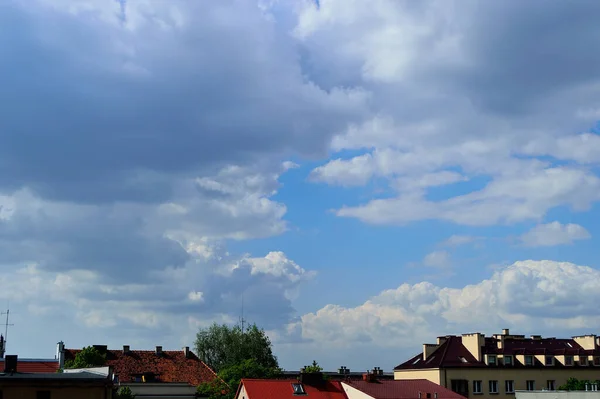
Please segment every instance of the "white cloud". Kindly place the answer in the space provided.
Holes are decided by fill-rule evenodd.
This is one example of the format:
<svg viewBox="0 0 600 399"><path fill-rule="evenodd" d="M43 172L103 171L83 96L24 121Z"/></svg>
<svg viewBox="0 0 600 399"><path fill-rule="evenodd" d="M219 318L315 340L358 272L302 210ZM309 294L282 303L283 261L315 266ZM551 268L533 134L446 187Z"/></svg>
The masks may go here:
<svg viewBox="0 0 600 399"><path fill-rule="evenodd" d="M393 353L386 353L378 360L390 368L421 350L420 344L435 340L435 336L478 331L489 334L498 332L503 328L509 327L516 333L564 334L581 333L600 328L600 317L596 316L596 304L600 297L600 271L588 267L551 261L529 261L518 262L496 271L489 279L459 288L437 286L427 282L415 284L402 284L398 288L386 290L355 307L346 307L334 304L327 305L315 312L306 314L295 326L310 349L327 357L330 352L352 348L352 352L366 346L375 351L379 348L393 348ZM348 361L360 362L347 352Z"/></svg>
<svg viewBox="0 0 600 399"><path fill-rule="evenodd" d="M570 223L568 224L562 224L556 221L550 223L537 225L529 231L521 236L520 238L524 245L533 247L548 246L553 246L567 244L571 244L577 240L583 240L591 238L590 233L583 227L579 225Z"/></svg>
<svg viewBox="0 0 600 399"><path fill-rule="evenodd" d="M441 269L449 267L451 264L451 258L449 252L444 250L439 251L435 251L430 253L425 256L422 262L424 266L429 267L439 268Z"/></svg>
<svg viewBox="0 0 600 399"><path fill-rule="evenodd" d="M478 239L477 237L462 235L452 235L440 245L454 247L463 245L468 244Z"/></svg>

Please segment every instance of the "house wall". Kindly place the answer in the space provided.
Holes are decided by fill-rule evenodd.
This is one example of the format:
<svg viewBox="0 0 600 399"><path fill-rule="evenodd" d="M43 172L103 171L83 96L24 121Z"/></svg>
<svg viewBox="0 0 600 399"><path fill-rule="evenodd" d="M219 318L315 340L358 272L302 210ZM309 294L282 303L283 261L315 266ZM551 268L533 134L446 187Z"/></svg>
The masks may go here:
<svg viewBox="0 0 600 399"><path fill-rule="evenodd" d="M437 384L444 385L440 383L441 379L441 374L439 369L421 369L417 370L398 370L394 371L394 380L421 379L426 379L433 382Z"/></svg>
<svg viewBox="0 0 600 399"><path fill-rule="evenodd" d="M581 380L582 379L595 380L600 379L600 368L582 370L578 369L526 368L459 368L455 369L446 369L441 372L446 375L439 384L451 390L451 380L469 380L469 397L484 398L492 397L497 399L512 398L516 397L514 393L508 394L505 391L505 380L514 380L514 390L526 390L526 381L531 380L535 381L535 390L546 389L548 380L555 380L555 389L566 383L568 378L574 377ZM473 394L473 380L482 380L482 394ZM498 380L498 394L489 394L489 380Z"/></svg>
<svg viewBox="0 0 600 399"><path fill-rule="evenodd" d="M374 398L359 390L343 382L341 383L342 387L347 395L348 399L374 399Z"/></svg>
<svg viewBox="0 0 600 399"><path fill-rule="evenodd" d="M4 398L37 399L37 391L51 391L51 399L112 399L112 390L102 387L61 388L55 388L33 387L20 386L6 387L0 384L0 389L1 390Z"/></svg>
<svg viewBox="0 0 600 399"><path fill-rule="evenodd" d="M236 399L248 399L248 395L247 394L244 386L242 385L239 391L238 395Z"/></svg>
<svg viewBox="0 0 600 399"><path fill-rule="evenodd" d="M543 392L539 391L521 391L516 393L516 399L600 399L600 392L573 391L569 392L555 392L547 391Z"/></svg>

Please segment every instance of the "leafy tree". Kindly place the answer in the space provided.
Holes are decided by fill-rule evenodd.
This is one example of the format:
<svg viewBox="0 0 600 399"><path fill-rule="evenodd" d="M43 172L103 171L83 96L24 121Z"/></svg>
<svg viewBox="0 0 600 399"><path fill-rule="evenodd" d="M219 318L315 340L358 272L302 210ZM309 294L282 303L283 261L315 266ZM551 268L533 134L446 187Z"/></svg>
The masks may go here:
<svg viewBox="0 0 600 399"><path fill-rule="evenodd" d="M307 366L304 367L303 370L305 373L317 373L322 372L323 368L317 364L316 360L313 360L313 362L311 365Z"/></svg>
<svg viewBox="0 0 600 399"><path fill-rule="evenodd" d="M101 353L95 348L92 346L88 347L84 347L81 351L79 351L76 355L74 360L67 360L65 363L65 368L71 369L78 368L97 367L104 366L106 362L106 355Z"/></svg>
<svg viewBox="0 0 600 399"><path fill-rule="evenodd" d="M115 399L134 399L136 395L134 395L130 388L131 387L124 386L119 389L115 397Z"/></svg>
<svg viewBox="0 0 600 399"><path fill-rule="evenodd" d="M197 355L201 359L216 371L219 378L202 384L198 387L197 394L210 399L230 399L234 397L237 388L242 378L271 378L281 373L277 360L272 351L272 346L270 340L263 330L253 324L243 331L240 326L219 325L215 323L211 327L198 331L195 347Z"/></svg>
<svg viewBox="0 0 600 399"><path fill-rule="evenodd" d="M567 380L567 383L558 387L558 390L575 391L584 391L585 389L586 384L587 384L591 387L592 384L596 384L600 386L600 381L580 380L577 379L572 377Z"/></svg>
<svg viewBox="0 0 600 399"><path fill-rule="evenodd" d="M263 329L259 329L255 324L250 325L244 332L239 325L231 327L224 324L220 326L216 323L209 327L201 330L197 333L197 338L195 342L195 347L198 357L210 366L214 371L218 373L225 368L243 363L246 359L255 359L258 365L270 369L276 369L278 366L278 362L272 351L272 344Z"/></svg>

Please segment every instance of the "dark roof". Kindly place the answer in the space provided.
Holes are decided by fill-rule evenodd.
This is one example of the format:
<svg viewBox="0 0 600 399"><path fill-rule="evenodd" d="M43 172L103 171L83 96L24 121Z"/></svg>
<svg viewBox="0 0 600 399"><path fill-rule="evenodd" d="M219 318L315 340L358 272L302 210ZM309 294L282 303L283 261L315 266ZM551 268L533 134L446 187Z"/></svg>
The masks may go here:
<svg viewBox="0 0 600 399"><path fill-rule="evenodd" d="M106 350L106 366L112 366L115 374L121 382L129 382L144 374L154 374L156 382L181 382L196 386L203 382L208 382L214 380L216 374L201 360L191 351L186 358L184 351L164 351L159 355L152 351L133 350L126 352L119 350ZM65 349L65 360L74 359L78 349Z"/></svg>
<svg viewBox="0 0 600 399"><path fill-rule="evenodd" d="M25 373L55 373L59 369L59 365L57 360L47 359L23 359L19 358L17 361L17 371ZM0 371L4 371L4 360L0 360Z"/></svg>
<svg viewBox="0 0 600 399"><path fill-rule="evenodd" d="M278 379L261 380L257 379L242 379L240 385L245 388L248 399L298 399L298 395L294 395L293 384L300 383L295 379L290 379L286 380ZM347 399L340 382L336 381L324 381L322 385L314 385L302 384L307 395L307 399Z"/></svg>
<svg viewBox="0 0 600 399"><path fill-rule="evenodd" d="M354 380L362 380L364 372L352 372L352 371L345 373L327 371L323 371L322 374L330 380L341 381L345 381L349 379ZM300 371L286 371L281 372L281 377L275 377L275 379L288 379L300 377L301 373ZM395 375L391 372L389 373L384 373L377 375L377 379L388 379L393 380Z"/></svg>
<svg viewBox="0 0 600 399"><path fill-rule="evenodd" d="M600 356L600 350L585 350L573 339L560 339L552 338L530 339L521 336L513 337L509 336L504 338L503 348L498 348L498 338L492 337L486 337L482 349L482 355L490 354L499 355L549 355L553 356L566 355L591 355ZM447 336L441 345L424 360L422 352L418 354L393 369L395 370L424 369L433 368L482 367L493 367L486 364L484 358L479 362L462 343L462 336ZM564 366L557 362L552 366L546 366L534 358L534 367L583 367L588 368L595 367L591 361L582 366L576 361L573 366ZM520 363L515 356L512 365L500 365L494 367L530 367Z"/></svg>
<svg viewBox="0 0 600 399"><path fill-rule="evenodd" d="M418 399L421 392L423 399L427 398L428 394L432 394L428 397L435 398L434 393L437 393L437 399L465 399L461 395L430 381L425 379L414 379L410 380L378 380L374 382L360 381L348 381L347 384L359 390L376 399Z"/></svg>

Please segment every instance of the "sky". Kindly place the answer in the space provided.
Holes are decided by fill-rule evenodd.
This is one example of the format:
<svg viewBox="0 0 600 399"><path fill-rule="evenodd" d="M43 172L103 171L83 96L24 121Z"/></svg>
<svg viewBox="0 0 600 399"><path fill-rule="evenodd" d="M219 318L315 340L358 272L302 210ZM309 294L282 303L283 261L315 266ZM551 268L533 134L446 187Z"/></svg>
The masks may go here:
<svg viewBox="0 0 600 399"><path fill-rule="evenodd" d="M137 349L193 347L196 331L215 322L234 324L241 316L267 330L282 367L293 371L316 360L329 371L343 365L360 372L378 366L389 372L441 335L477 332L492 334L509 327L513 333L569 336L600 331L600 132L599 1L576 0L571 2L517 1L283 0L157 1L145 0L0 0L0 299L0 309L11 308L6 353L38 358L54 357L58 340L71 349L96 344Z"/></svg>

